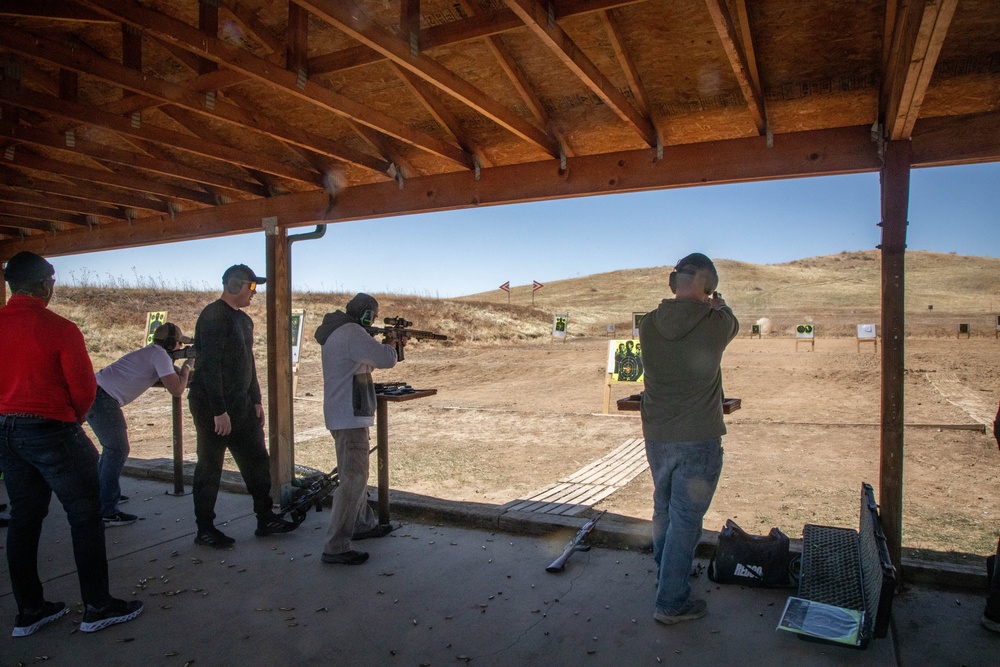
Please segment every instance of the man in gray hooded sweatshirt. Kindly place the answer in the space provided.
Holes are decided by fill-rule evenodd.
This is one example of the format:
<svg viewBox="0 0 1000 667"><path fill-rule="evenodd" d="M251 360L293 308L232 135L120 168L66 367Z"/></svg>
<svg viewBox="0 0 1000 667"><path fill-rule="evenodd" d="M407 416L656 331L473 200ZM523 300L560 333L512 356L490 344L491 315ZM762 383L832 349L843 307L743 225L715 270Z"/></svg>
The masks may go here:
<svg viewBox="0 0 1000 667"><path fill-rule="evenodd" d="M679 261L668 280L676 299L666 299L641 320L639 331L644 369L644 388L641 411L647 457L654 482L653 555L660 569L654 619L667 625L703 617L707 612L705 600L691 598L689 578L696 547L702 531L702 521L714 494L723 464L721 436L725 434L721 361L726 346L738 334L739 322L716 290L719 277L710 258L695 252Z"/></svg>
<svg viewBox="0 0 1000 667"><path fill-rule="evenodd" d="M324 415L326 427L330 430L335 442L339 479L339 485L333 495L328 539L321 557L322 563L356 565L368 560L368 553L351 549L351 540L382 537L392 531L392 525L381 525L367 502L367 482L369 475L369 429L374 423L376 399L371 371L376 368L390 368L396 365L397 357L394 346L377 342L365 328L374 322L378 314L378 303L373 297L361 292L350 300L345 310L327 314L314 336L322 348L321 354L324 382Z"/></svg>

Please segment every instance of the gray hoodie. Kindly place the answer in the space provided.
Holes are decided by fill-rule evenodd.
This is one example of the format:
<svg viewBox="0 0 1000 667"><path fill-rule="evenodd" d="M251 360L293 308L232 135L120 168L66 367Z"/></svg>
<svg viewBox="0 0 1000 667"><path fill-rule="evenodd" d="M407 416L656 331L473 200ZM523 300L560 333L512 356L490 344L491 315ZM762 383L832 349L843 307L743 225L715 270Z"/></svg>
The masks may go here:
<svg viewBox="0 0 1000 667"><path fill-rule="evenodd" d="M324 414L326 427L331 430L371 427L374 423L376 401L371 372L375 368L392 368L397 362L394 346L379 343L352 317L341 311L325 315L323 322L316 332L316 338L323 348L321 353L324 383Z"/></svg>
<svg viewBox="0 0 1000 667"><path fill-rule="evenodd" d="M728 305L715 308L705 302L669 299L661 302L657 309L643 317L639 330L645 385L641 407L643 434L647 441L670 442L702 440L720 437L726 433L722 409L723 394L721 366L722 353L739 331L739 323Z"/></svg>

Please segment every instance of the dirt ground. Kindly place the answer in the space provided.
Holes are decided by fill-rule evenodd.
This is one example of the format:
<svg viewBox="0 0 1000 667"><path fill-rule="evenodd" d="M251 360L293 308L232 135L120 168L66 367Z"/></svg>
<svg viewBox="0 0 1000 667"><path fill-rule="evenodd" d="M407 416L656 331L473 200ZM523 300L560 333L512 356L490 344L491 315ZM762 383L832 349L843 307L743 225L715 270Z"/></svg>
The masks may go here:
<svg viewBox="0 0 1000 667"><path fill-rule="evenodd" d="M638 414L617 412L614 400L642 390L639 384L614 384L610 414L601 414L608 340L587 338L499 347L445 348L419 342L408 345L406 360L393 369L376 373L376 381L404 381L417 388L436 388L436 396L389 405L390 479L392 488L454 500L502 504L526 496L598 459L628 439L642 437ZM774 525L796 538L804 523L856 526L859 486L863 479L878 487L880 390L879 361L870 344L858 350L854 339L818 339L814 351L795 350L794 339L750 339L744 334L727 349L723 367L726 395L742 398L742 409L728 416L723 476L704 525L718 530L729 517L751 532L765 533ZM906 340L904 500L904 547L983 554L993 551L1000 525L1000 451L983 424L993 419L1000 396L1000 342L990 338ZM322 376L315 343L303 349L295 406L295 462L327 471L335 465L332 439L322 425ZM134 458L170 457L170 400L164 391L151 391L126 408ZM651 517L652 481L646 471L596 507L645 520ZM194 460L194 430L186 417L186 459Z"/></svg>

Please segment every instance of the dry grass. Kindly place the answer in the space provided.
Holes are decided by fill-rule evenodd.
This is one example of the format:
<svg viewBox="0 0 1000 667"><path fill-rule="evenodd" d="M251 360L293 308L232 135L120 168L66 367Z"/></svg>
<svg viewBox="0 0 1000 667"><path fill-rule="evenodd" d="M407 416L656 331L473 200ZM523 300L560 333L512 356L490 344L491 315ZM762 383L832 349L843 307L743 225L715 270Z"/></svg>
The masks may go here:
<svg viewBox="0 0 1000 667"><path fill-rule="evenodd" d="M670 266L612 272L547 283L531 303L531 286L513 287L510 299L500 290L454 299L443 299L387 294L377 295L382 316L401 316L414 322L416 327L449 335L448 346L505 344L542 339L550 335L553 313L569 313L569 336L605 336L607 324L614 324L618 332L630 332L632 312L647 312L668 294L666 287ZM772 337L788 337L799 322L813 322L820 337L854 337L856 323L879 322L880 264L878 251L859 251L805 259L779 265L762 265L719 259L720 290L745 326L762 318L770 319ZM995 315L1000 309L1000 259L925 252L907 253L906 296L907 331L911 336L954 337L958 321L971 323L973 336L994 336ZM219 295L215 292L162 290L146 284L131 288L125 279L109 279L104 285L59 286L52 308L78 323L83 331L97 366L108 363L141 343L147 310L167 310L170 319L192 334L199 310ZM300 292L293 295L293 307L307 311L306 336L311 334L323 314L343 307L351 293ZM258 335L263 335L264 297L261 293L247 311L258 323Z"/></svg>

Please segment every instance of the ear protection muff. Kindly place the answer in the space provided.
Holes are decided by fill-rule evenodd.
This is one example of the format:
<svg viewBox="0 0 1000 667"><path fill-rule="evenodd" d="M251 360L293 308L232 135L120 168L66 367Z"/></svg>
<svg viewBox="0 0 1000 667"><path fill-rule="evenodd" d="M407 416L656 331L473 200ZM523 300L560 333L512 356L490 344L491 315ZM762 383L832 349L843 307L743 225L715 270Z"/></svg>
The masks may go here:
<svg viewBox="0 0 1000 667"><path fill-rule="evenodd" d="M366 309L362 314L359 321L362 326L371 326L374 320L374 313L372 309Z"/></svg>
<svg viewBox="0 0 1000 667"><path fill-rule="evenodd" d="M670 289L672 293L676 294L676 280L677 272L676 270L669 273L668 284Z"/></svg>
<svg viewBox="0 0 1000 667"><path fill-rule="evenodd" d="M226 291L229 293L234 295L239 294L242 289L243 279L234 275L233 277L230 277L226 284Z"/></svg>

